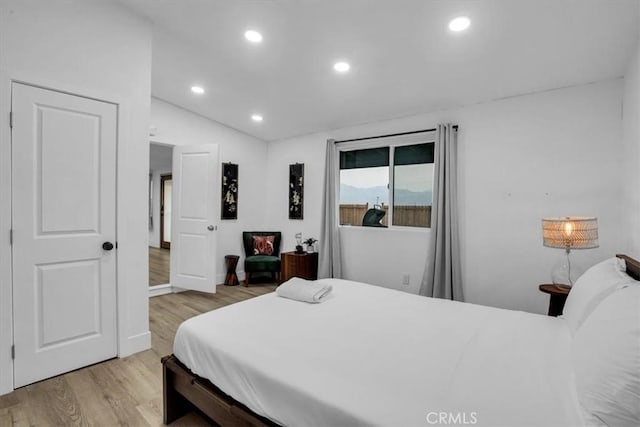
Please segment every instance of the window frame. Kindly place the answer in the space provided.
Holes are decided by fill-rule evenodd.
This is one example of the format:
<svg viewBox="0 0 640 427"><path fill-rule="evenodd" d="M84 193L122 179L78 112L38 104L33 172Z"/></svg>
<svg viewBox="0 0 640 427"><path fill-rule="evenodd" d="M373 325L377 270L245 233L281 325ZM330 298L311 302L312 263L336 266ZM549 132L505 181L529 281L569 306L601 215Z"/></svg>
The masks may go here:
<svg viewBox="0 0 640 427"><path fill-rule="evenodd" d="M389 147L389 180L388 193L389 198L388 221L388 226L383 228L389 230L402 230L418 232L427 232L431 230L431 227L406 226L402 225L393 225L394 198L395 188L394 176L395 160L395 149L391 148L420 144L429 143L435 144L436 136L436 130L424 132L376 138L358 141L336 143L336 154L338 161L336 173L336 179L338 190L336 194L336 206L338 210L337 214L339 219L340 193L340 166L339 161L341 152L361 150L372 148ZM338 224L339 227L359 228L368 229L379 229L379 227L366 227ZM435 164L436 158L432 164Z"/></svg>

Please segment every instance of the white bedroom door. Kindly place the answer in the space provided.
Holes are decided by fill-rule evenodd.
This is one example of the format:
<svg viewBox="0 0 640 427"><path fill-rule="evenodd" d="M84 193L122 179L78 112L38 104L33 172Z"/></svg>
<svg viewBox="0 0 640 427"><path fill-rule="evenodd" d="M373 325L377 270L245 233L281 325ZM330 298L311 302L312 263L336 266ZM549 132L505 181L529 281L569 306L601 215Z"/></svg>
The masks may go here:
<svg viewBox="0 0 640 427"><path fill-rule="evenodd" d="M12 159L13 305L15 358L14 363L14 385L18 387L117 356L116 301L116 253L115 249L116 225L116 149L117 105L22 84L14 83L12 87Z"/></svg>
<svg viewBox="0 0 640 427"><path fill-rule="evenodd" d="M216 240L217 226L215 205L217 200L218 149L216 144L193 146L176 146L173 151L173 166L171 254L171 285L180 288L212 293L216 292Z"/></svg>

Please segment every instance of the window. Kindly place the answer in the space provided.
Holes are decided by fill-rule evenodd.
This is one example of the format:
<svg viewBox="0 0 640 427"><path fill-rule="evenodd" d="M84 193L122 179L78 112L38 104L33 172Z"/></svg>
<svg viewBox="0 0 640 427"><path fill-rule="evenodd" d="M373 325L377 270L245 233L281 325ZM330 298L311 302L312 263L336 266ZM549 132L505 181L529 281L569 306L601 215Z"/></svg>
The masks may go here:
<svg viewBox="0 0 640 427"><path fill-rule="evenodd" d="M412 135L372 140L364 144L345 143L338 146L340 153L340 193L339 197L340 225L383 227L396 226L430 228L433 179L433 133L424 133L419 135Z"/></svg>
<svg viewBox="0 0 640 427"><path fill-rule="evenodd" d="M354 225L387 226L386 212L389 204L389 147L380 147L376 148L348 151L341 151L340 156L340 224ZM363 223L365 215L369 209L375 209L379 211L378 215L382 221L373 221L373 217L368 223Z"/></svg>
<svg viewBox="0 0 640 427"><path fill-rule="evenodd" d="M433 143L418 144L394 148L393 207L393 225L401 226L430 227L433 181Z"/></svg>

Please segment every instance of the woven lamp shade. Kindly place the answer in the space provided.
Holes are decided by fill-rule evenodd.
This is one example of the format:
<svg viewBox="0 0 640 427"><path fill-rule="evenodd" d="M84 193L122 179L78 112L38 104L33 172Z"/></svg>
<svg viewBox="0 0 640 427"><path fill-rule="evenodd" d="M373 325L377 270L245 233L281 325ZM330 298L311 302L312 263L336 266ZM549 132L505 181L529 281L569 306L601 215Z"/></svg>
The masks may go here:
<svg viewBox="0 0 640 427"><path fill-rule="evenodd" d="M543 243L546 247L570 249L584 249L595 248L599 246L598 239L598 232L597 219L594 217L562 217L558 218L542 218L543 236Z"/></svg>

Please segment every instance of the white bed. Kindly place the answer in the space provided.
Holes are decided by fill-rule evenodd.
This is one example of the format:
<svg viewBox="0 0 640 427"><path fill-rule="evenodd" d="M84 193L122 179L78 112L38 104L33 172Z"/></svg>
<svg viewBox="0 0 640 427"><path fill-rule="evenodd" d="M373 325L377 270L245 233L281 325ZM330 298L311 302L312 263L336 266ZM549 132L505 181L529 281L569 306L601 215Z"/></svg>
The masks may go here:
<svg viewBox="0 0 640 427"><path fill-rule="evenodd" d="M433 424L444 412L448 424L472 424L488 426L572 426L585 424L576 393L570 355L571 333L563 319L422 297L370 285L328 278L333 286L333 295L322 304L308 304L279 297L273 293L209 312L188 320L179 327L174 344L174 355L194 373L209 380L227 394L253 411L283 426L345 426L349 425L422 426Z"/></svg>

